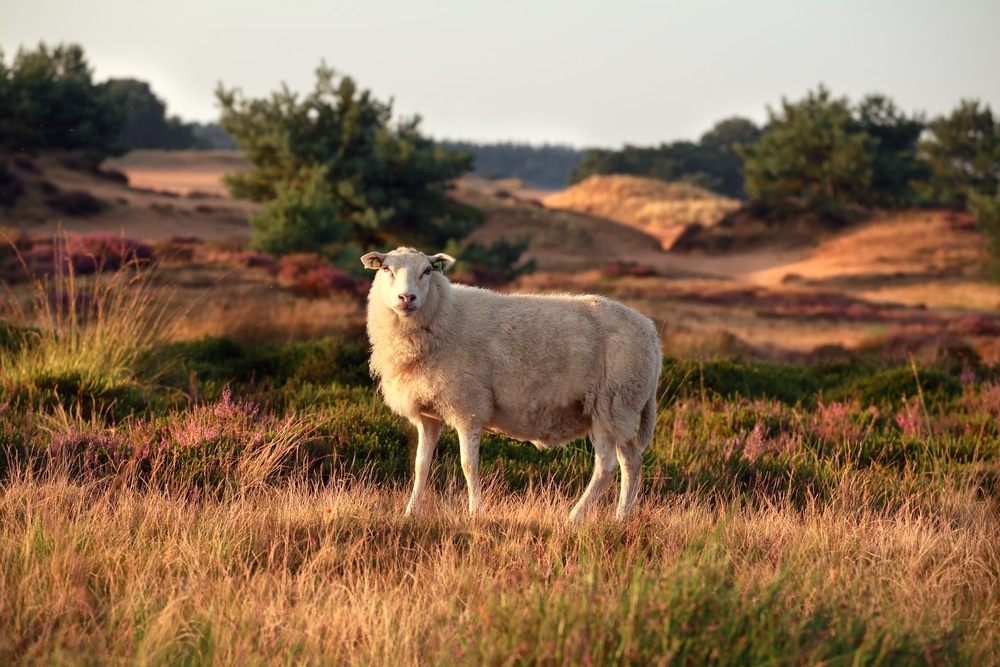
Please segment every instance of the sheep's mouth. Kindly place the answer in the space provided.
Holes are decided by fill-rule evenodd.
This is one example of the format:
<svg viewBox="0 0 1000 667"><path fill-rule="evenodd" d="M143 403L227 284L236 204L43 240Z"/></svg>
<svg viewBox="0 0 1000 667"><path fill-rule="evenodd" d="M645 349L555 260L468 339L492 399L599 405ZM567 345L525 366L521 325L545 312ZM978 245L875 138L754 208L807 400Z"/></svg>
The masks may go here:
<svg viewBox="0 0 1000 667"><path fill-rule="evenodd" d="M409 317L416 313L420 306L408 304L406 305L401 305L396 308L397 312L401 315L405 317Z"/></svg>

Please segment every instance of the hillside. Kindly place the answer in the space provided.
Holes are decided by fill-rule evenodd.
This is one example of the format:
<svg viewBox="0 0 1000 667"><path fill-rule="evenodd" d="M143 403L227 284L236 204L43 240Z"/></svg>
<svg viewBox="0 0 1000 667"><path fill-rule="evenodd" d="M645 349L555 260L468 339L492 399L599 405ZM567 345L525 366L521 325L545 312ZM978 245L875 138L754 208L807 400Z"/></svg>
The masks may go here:
<svg viewBox="0 0 1000 667"><path fill-rule="evenodd" d="M223 173L234 169L233 154L222 152L179 151L172 155L159 151L139 151L129 155L129 161L110 161L97 170L71 155L56 153L20 159L14 163L14 171L24 183L24 193L12 207L0 207L0 226L38 234L50 234L61 231L71 234L104 231L151 240L194 234L203 239L248 239L251 233L246 218L255 205L225 197L220 178Z"/></svg>
<svg viewBox="0 0 1000 667"><path fill-rule="evenodd" d="M591 213L541 205L540 199L560 201L520 183L467 177L458 182L451 196L483 211L484 221L468 240L487 244L501 237L532 239L527 257L537 261L538 271L508 288L529 291L580 291L606 294L642 310L659 324L666 353L679 356L745 356L781 359L862 349L926 360L974 349L985 361L1000 362L1000 287L985 283L979 272L985 243L969 219L940 211L914 211L879 216L791 247L771 239L725 251L663 252L663 236L653 236L655 202L679 202L711 218L732 204L698 190L633 179L603 179L589 183ZM213 312L226 311L228 324L244 335L267 330L265 320L295 319L304 336L313 331L359 330L365 312L353 292L333 299L302 300L262 264L256 268L240 251L251 234L246 219L254 205L224 197L220 176L244 164L234 154L144 152L105 165L119 167L129 178L82 169L62 156L46 156L18 169L29 193L12 208L0 209L0 225L13 232L35 236L105 232L156 242L153 246L189 258L168 262L161 280L183 289L182 300L193 305L193 317L220 325ZM88 192L101 203L99 212L73 217L51 207L52 193ZM186 324L188 334L223 332L195 322ZM574 189L558 195L585 205L584 190ZM271 318L259 318L261 307L267 308Z"/></svg>
<svg viewBox="0 0 1000 667"><path fill-rule="evenodd" d="M663 249L670 249L680 234L690 225L713 226L729 212L739 208L739 201L717 195L700 187L686 183L668 183L657 179L621 175L593 176L567 189L543 198L546 208L571 210L603 217L631 226L657 238Z"/></svg>

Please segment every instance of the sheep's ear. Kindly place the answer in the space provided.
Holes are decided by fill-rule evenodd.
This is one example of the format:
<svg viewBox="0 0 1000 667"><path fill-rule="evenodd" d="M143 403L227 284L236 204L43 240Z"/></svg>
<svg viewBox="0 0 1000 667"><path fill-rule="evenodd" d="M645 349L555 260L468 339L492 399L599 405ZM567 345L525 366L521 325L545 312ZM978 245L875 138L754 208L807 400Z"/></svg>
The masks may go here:
<svg viewBox="0 0 1000 667"><path fill-rule="evenodd" d="M452 257L443 253L439 253L430 258L432 268L440 272L443 272L451 268L454 264L456 260Z"/></svg>
<svg viewBox="0 0 1000 667"><path fill-rule="evenodd" d="M386 255L382 253L374 252L370 252L361 257L361 261L366 268L374 270L381 268L384 262Z"/></svg>

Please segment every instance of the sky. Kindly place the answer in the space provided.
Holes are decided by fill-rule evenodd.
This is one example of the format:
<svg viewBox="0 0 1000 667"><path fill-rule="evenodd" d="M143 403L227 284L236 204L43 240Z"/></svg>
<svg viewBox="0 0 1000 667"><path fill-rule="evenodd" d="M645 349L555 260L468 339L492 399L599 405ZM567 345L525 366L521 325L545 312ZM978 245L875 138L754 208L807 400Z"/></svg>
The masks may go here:
<svg viewBox="0 0 1000 667"><path fill-rule="evenodd" d="M1000 114L1000 0L620 0L597 2L582 0L288 0L265 2L257 0L0 0L0 46L9 65L20 47L34 48L39 44L80 43L98 81L127 77L147 81L171 114L198 123L218 120L215 87L240 88L247 97L266 97L286 83L292 91L311 92L317 67L323 61L383 101L393 100L394 117L422 116L422 131L436 139L564 144L582 148L656 144L699 137L720 120L737 115L765 123L768 108L779 109L783 98L796 102L821 84L854 102L875 91L889 96L905 114L946 115L964 98L977 98Z"/></svg>

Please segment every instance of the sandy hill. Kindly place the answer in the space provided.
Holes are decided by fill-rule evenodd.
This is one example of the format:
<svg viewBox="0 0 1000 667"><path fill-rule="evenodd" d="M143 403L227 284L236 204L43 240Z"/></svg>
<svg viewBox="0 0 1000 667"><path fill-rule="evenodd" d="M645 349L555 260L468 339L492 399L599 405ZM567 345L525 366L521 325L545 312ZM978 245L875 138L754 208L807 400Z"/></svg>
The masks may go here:
<svg viewBox="0 0 1000 667"><path fill-rule="evenodd" d="M633 227L657 238L664 249L669 249L687 226L695 224L710 228L728 213L739 207L739 201L720 196L690 183L668 183L657 179L620 175L593 176L574 186L544 198L543 203L547 208L571 210L607 218Z"/></svg>

